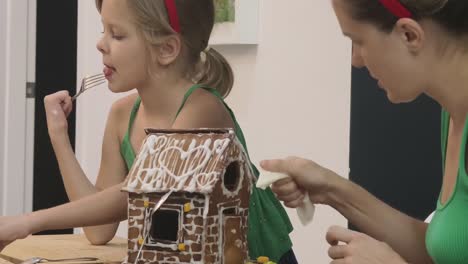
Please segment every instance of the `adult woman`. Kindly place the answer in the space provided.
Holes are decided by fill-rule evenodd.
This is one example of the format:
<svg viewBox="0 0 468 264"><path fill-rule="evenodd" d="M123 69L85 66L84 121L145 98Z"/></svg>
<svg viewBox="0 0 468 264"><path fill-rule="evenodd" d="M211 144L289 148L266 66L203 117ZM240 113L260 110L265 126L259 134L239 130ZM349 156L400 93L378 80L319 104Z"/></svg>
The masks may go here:
<svg viewBox="0 0 468 264"><path fill-rule="evenodd" d="M389 100L395 103L409 102L424 93L440 103L444 110L442 116L442 146L444 162L444 180L435 215L430 225L409 217L386 205L363 189L311 161L295 158L262 162L263 169L289 174L293 178L277 182L273 189L288 207L296 207L302 202L304 190L308 192L312 202L330 205L339 211L352 223L369 236L338 227L332 227L327 234L327 240L331 245L329 253L333 263L462 263L468 263L468 241L468 175L467 171L468 101L468 1L450 0L331 0L343 33L353 40L353 65L357 67L367 67L372 76L379 80L379 86L386 91Z"/></svg>

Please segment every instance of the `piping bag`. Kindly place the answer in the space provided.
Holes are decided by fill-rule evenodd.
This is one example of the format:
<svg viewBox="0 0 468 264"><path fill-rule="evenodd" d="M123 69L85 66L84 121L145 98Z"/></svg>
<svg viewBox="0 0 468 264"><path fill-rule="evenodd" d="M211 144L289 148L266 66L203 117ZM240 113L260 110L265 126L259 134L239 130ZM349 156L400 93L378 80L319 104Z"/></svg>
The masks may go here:
<svg viewBox="0 0 468 264"><path fill-rule="evenodd" d="M297 214L301 222L304 226L310 223L313 219L314 214L315 210L315 206L309 198L308 192L306 192L303 202L300 206L296 208ZM264 190L272 184L282 179L288 178L289 176L285 174L279 173L270 172L262 170L256 183L256 187Z"/></svg>

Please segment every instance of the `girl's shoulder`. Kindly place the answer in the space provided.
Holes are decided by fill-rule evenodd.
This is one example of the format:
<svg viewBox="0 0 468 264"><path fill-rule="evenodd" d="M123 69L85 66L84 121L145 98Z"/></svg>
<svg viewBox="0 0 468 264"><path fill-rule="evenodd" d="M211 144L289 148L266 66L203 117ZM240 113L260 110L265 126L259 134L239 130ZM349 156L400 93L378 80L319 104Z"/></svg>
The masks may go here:
<svg viewBox="0 0 468 264"><path fill-rule="evenodd" d="M196 89L187 99L187 100L181 109L174 123L173 127L182 129L187 128L221 128L234 127L233 121L223 101L215 95L204 89Z"/></svg>
<svg viewBox="0 0 468 264"><path fill-rule="evenodd" d="M131 114L133 108L138 98L138 93L132 93L116 100L112 105L109 114L108 123L120 131L119 135L126 132L128 127Z"/></svg>
<svg viewBox="0 0 468 264"><path fill-rule="evenodd" d="M120 117L130 116L131 113L136 101L137 101L138 97L138 93L133 93L120 98L113 103L110 112L110 114Z"/></svg>

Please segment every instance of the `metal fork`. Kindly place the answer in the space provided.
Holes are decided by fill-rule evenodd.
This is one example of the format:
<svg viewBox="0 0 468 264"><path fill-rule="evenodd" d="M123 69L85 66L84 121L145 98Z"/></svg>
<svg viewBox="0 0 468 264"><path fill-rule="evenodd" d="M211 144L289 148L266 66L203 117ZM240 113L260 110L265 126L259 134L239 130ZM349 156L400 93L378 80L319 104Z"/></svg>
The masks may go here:
<svg viewBox="0 0 468 264"><path fill-rule="evenodd" d="M99 258L89 257L72 258L58 259L50 259L38 257L34 257L21 262L21 264L32 264L48 262L61 262L80 261L97 261L98 259Z"/></svg>
<svg viewBox="0 0 468 264"><path fill-rule="evenodd" d="M73 101L84 92L92 88L102 84L106 82L106 79L103 73L99 73L99 74L92 75L84 77L82 80L81 84L80 89L77 94L72 97L72 101Z"/></svg>

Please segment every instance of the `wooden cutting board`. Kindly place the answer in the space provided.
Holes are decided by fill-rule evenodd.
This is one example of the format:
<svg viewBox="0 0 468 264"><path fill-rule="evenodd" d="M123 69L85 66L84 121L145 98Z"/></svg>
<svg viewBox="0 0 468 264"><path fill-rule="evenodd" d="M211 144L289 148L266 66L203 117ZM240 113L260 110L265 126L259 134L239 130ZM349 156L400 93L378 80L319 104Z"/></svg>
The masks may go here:
<svg viewBox="0 0 468 264"><path fill-rule="evenodd" d="M54 259L68 258L85 257L94 257L99 259L99 261L93 262L66 262L67 264L96 263L122 263L127 255L127 239L115 238L105 246L95 246L91 245L84 235L45 235L43 236L31 236L25 239L16 241L4 249L0 254L1 257L16 264L33 257L40 257Z"/></svg>

